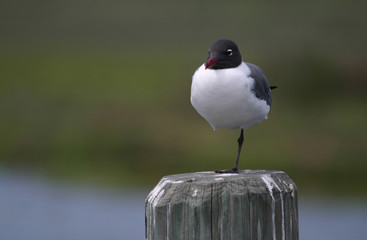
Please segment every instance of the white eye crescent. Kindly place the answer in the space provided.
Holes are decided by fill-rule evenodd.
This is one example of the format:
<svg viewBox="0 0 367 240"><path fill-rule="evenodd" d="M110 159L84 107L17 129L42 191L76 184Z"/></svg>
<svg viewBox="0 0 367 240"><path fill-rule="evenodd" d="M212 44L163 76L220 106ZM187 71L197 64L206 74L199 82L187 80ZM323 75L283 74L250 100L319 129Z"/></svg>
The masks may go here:
<svg viewBox="0 0 367 240"><path fill-rule="evenodd" d="M226 53L228 57L229 56L232 56L233 53L232 49L227 49Z"/></svg>

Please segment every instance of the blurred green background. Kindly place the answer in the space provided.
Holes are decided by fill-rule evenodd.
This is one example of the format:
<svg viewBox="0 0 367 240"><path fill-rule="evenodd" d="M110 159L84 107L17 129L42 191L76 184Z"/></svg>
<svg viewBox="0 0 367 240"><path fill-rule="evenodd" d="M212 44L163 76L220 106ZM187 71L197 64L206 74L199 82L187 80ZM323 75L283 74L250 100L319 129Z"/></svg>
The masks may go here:
<svg viewBox="0 0 367 240"><path fill-rule="evenodd" d="M367 166L367 93L367 35L365 10L367 5L366 1L192 1L87 1L83 0L51 1L2 1L0 9L0 133L0 167L4 169L19 169L66 181L81 181L104 186L143 187L155 185L162 176L185 172L224 169L232 167L236 153L239 131L227 130L214 131L194 110L189 101L192 74L205 61L210 44L220 38L230 38L239 45L244 60L258 65L265 71L270 84L280 87L273 92L273 106L268 120L246 130L244 150L239 167L245 169L277 169L285 171L296 183L301 193L367 196L366 180Z"/></svg>

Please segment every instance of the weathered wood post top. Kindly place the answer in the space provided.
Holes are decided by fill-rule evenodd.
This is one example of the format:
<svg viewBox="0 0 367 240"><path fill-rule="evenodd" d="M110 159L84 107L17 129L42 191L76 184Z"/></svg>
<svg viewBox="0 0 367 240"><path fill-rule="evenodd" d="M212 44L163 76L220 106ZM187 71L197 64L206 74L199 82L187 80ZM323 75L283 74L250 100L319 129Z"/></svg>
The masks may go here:
<svg viewBox="0 0 367 240"><path fill-rule="evenodd" d="M172 175L163 177L156 187L151 191L146 200L146 240L174 240L178 239L193 240L234 240L261 239L298 240L298 216L297 187L287 174L281 171L257 170L240 170L239 173L221 174L213 172L200 172Z"/></svg>

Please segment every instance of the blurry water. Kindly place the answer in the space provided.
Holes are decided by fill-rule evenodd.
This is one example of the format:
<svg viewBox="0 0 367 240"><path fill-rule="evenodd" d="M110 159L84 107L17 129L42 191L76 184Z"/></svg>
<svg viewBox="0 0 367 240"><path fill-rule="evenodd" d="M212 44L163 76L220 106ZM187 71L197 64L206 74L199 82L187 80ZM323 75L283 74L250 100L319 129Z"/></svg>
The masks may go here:
<svg viewBox="0 0 367 240"><path fill-rule="evenodd" d="M367 202L364 201L340 199L336 201L331 201L326 199L320 200L299 200L299 214L300 240L314 240L318 239L323 240L343 240L347 239L354 240L360 240L367 239Z"/></svg>
<svg viewBox="0 0 367 240"><path fill-rule="evenodd" d="M85 187L76 187L51 184L44 180L20 175L15 175L0 171L0 240L7 240L81 240L85 239L92 240L110 240L121 239L131 240L144 239L145 235L144 224L145 219L144 206L145 197L146 193L140 192L138 193L118 191L114 192L101 189L93 189Z"/></svg>
<svg viewBox="0 0 367 240"><path fill-rule="evenodd" d="M133 192L115 191L99 189L52 184L43 179L16 174L8 172L0 171L0 240L50 240L75 240L85 239L92 240L133 240L144 239L144 201L148 191ZM363 202L351 201L344 201L332 202L325 200L304 200L299 202L300 234L300 240L315 240L364 239L367 234L367 204Z"/></svg>

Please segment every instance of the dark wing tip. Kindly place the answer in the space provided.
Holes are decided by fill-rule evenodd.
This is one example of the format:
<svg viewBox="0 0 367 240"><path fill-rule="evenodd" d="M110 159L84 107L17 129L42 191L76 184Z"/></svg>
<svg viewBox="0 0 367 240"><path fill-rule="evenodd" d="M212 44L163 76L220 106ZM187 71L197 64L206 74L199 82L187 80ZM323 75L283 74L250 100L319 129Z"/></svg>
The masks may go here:
<svg viewBox="0 0 367 240"><path fill-rule="evenodd" d="M271 106L272 100L271 89L268 83L263 70L257 66L253 64L249 63L245 63L249 68L251 72L250 72L249 76L254 79L254 85L252 90L257 98L266 101L267 105Z"/></svg>
<svg viewBox="0 0 367 240"><path fill-rule="evenodd" d="M278 87L276 86L270 86L271 91L272 89L276 89Z"/></svg>

